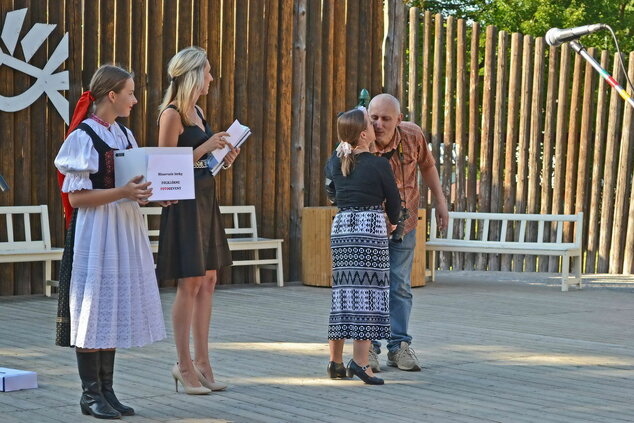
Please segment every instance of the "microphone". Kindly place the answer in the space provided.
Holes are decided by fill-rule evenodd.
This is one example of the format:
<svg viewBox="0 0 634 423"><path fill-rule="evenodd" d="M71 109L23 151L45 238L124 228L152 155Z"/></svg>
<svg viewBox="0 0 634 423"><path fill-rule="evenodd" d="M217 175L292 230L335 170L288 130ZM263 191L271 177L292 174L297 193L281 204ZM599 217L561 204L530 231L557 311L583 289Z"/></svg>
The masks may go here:
<svg viewBox="0 0 634 423"><path fill-rule="evenodd" d="M603 29L607 29L609 27L604 24L592 24L590 25L580 26L566 29L552 28L545 33L545 40L548 45L553 46L558 46L562 44L579 38L585 35L593 33Z"/></svg>

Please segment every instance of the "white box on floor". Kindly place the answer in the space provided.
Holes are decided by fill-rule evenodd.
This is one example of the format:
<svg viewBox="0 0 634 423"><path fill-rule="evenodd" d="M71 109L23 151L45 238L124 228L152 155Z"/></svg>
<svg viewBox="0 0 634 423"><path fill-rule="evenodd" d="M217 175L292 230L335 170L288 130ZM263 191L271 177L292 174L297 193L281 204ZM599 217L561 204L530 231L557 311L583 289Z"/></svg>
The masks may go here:
<svg viewBox="0 0 634 423"><path fill-rule="evenodd" d="M0 391L3 392L14 391L24 389L38 388L37 379L37 373L32 371L27 371L0 367Z"/></svg>
<svg viewBox="0 0 634 423"><path fill-rule="evenodd" d="M114 152L115 175L115 187L125 186L132 178L139 175L143 175L143 181L150 181L153 191L149 201L183 200L195 198L193 162L193 151L191 147L145 147L125 150L118 150Z"/></svg>

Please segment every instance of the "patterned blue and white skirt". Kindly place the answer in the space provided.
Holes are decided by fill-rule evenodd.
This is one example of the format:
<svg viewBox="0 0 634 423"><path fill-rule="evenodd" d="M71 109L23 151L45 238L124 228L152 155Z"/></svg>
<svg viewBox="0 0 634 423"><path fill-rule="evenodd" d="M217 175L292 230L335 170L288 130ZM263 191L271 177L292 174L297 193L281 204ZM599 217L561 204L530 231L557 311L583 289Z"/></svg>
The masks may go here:
<svg viewBox="0 0 634 423"><path fill-rule="evenodd" d="M389 303L389 256L387 232L383 209L379 207L342 208L334 219L331 232L331 243L333 267L332 298L329 322L328 339L347 339L366 340L387 339L390 334Z"/></svg>

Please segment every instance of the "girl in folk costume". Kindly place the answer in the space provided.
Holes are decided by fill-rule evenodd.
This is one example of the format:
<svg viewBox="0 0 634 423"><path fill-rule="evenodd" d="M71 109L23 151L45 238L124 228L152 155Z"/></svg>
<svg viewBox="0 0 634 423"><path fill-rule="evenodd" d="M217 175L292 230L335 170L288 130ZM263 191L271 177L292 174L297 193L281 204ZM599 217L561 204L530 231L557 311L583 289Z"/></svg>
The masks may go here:
<svg viewBox="0 0 634 423"><path fill-rule="evenodd" d="M141 176L132 179L125 186L114 188L113 150L138 147L131 131L114 120L119 117L127 117L137 101L134 95L134 82L130 73L116 66L104 65L95 72L90 83L90 90L84 93L77 104L67 137L54 162L58 170L68 229L65 249L60 272L60 298L57 323L57 345L75 346L79 373L83 390L80 402L81 412L100 418L119 418L123 415L134 415L133 409L120 403L113 390L113 368L116 348L139 347L166 337L152 254L146 228L138 205L145 205L152 191L148 183L141 183ZM91 104L93 112L86 115Z"/></svg>
<svg viewBox="0 0 634 423"><path fill-rule="evenodd" d="M337 121L337 130L340 143L335 152L326 165L327 189L329 198L340 208L333 221L331 232L332 264L332 298L328 335L330 351L330 361L326 370L332 379L356 376L368 384L377 385L384 383L383 379L374 376L368 358L371 340L388 338L390 334L389 307L389 253L385 212L393 225L397 223L400 210L400 197L393 173L387 160L369 153L369 146L375 139L374 129L365 109L354 109L342 114ZM353 356L346 372L342 356L345 339L353 339Z"/></svg>

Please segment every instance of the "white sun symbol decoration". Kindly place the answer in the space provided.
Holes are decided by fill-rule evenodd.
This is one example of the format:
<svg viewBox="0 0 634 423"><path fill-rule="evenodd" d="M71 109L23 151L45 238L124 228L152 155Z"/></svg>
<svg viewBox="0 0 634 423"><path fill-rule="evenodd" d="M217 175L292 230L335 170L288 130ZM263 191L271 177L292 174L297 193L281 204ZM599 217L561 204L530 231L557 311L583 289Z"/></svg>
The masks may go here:
<svg viewBox="0 0 634 423"><path fill-rule="evenodd" d="M68 100L58 91L69 90L69 71L53 72L68 58L69 52L68 32L65 34L49 58L43 69L39 68L28 63L57 25L51 24L36 23L20 41L25 61L17 59L14 54L27 9L25 8L7 13L3 29L0 37L9 54L0 46L0 66L5 65L35 78L35 82L31 87L21 94L11 97L0 96L0 111L15 112L27 108L32 104L45 92L58 112L68 125L69 119L69 109Z"/></svg>

